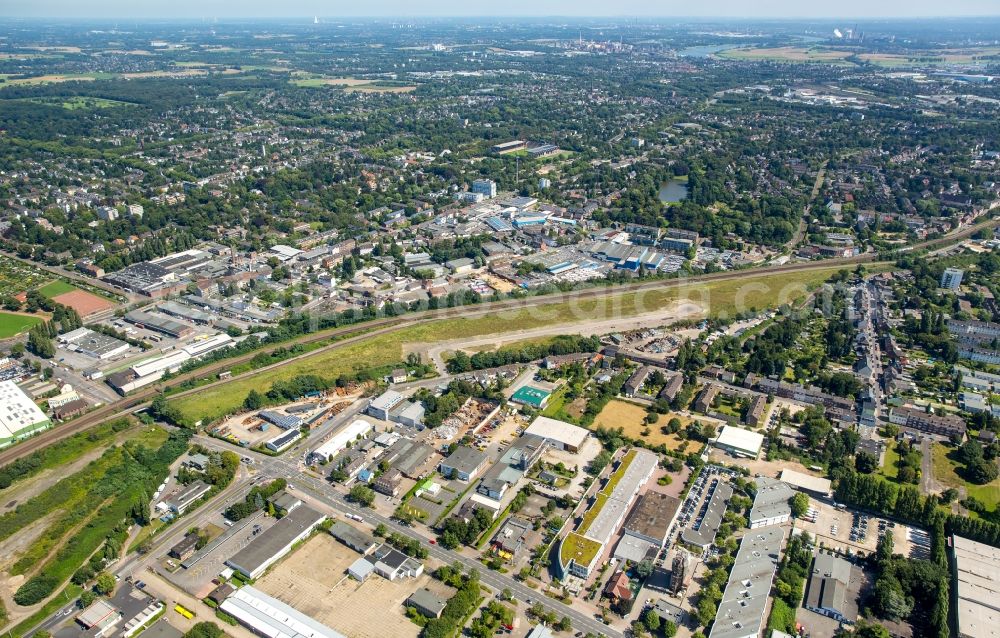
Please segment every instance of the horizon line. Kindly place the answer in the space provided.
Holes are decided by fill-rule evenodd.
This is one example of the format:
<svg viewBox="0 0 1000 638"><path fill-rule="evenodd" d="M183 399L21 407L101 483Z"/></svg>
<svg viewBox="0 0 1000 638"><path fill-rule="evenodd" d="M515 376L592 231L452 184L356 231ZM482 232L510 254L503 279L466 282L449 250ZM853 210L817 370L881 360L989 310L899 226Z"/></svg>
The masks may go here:
<svg viewBox="0 0 1000 638"><path fill-rule="evenodd" d="M841 20L853 21L892 20L906 21L947 19L954 20L970 20L986 18L1000 19L1000 8L996 14L927 14L903 16L890 14L869 16L845 15L824 15L820 16L786 15L749 16L732 14L720 15L627 14L592 14L588 15L540 14L423 14L401 15L378 14L341 16L324 16L317 14L285 15L248 15L242 16L226 14L198 16L194 15L180 16L160 16L154 15L132 16L60 16L5 14L0 12L2 18L18 20L41 20L63 22L93 22L126 20L135 21L150 20L172 22L202 21L226 19L247 20L310 20L316 17L322 20L329 20L328 24L358 20L372 20L467 19L559 19L563 20L618 19L635 20L644 19L701 20L780 21L810 20L814 21Z"/></svg>

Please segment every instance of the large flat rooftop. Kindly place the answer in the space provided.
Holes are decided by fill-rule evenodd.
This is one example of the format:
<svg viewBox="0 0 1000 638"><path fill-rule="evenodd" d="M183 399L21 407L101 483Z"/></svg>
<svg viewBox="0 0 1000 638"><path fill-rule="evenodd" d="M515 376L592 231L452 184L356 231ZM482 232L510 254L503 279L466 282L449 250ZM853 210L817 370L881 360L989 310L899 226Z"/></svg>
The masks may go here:
<svg viewBox="0 0 1000 638"><path fill-rule="evenodd" d="M996 638L1000 624L1000 548L995 547L953 535L952 542L954 577L956 584L958 634L960 638Z"/></svg>
<svg viewBox="0 0 1000 638"><path fill-rule="evenodd" d="M772 582L780 557L781 548L784 537L784 528L773 526L747 532L742 541L730 574L709 638L743 638L760 634L764 621L764 615Z"/></svg>

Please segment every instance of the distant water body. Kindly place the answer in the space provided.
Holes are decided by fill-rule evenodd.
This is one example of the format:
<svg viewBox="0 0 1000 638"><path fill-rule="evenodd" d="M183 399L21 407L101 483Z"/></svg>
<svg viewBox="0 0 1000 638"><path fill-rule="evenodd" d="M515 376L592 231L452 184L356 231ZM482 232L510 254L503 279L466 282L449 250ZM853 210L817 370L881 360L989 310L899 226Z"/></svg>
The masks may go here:
<svg viewBox="0 0 1000 638"><path fill-rule="evenodd" d="M660 201L664 203L677 203L687 198L688 194L688 188L685 182L677 180L670 180L661 184L658 196Z"/></svg>

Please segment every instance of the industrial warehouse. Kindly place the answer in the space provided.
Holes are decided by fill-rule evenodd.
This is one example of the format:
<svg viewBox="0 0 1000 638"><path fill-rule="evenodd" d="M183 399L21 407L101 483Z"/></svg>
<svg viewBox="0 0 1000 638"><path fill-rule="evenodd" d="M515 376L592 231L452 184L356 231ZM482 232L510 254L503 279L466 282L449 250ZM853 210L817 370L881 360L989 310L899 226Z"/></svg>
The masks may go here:
<svg viewBox="0 0 1000 638"><path fill-rule="evenodd" d="M0 448L6 447L17 441L49 428L52 423L33 401L12 381L0 381Z"/></svg>
<svg viewBox="0 0 1000 638"><path fill-rule="evenodd" d="M221 603L220 609L234 618L241 624L260 636L267 638L346 638L344 635L318 622L288 605L248 585L237 590Z"/></svg>
<svg viewBox="0 0 1000 638"><path fill-rule="evenodd" d="M225 563L248 578L255 579L289 552L295 544L304 539L326 519L325 515L305 505L298 505L287 515L262 533Z"/></svg>

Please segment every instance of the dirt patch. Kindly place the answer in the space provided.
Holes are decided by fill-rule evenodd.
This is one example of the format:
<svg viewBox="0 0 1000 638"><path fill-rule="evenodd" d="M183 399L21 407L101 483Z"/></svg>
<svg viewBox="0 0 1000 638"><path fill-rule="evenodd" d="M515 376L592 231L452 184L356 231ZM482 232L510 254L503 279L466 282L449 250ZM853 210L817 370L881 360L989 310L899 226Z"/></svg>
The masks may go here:
<svg viewBox="0 0 1000 638"><path fill-rule="evenodd" d="M48 527L61 512L54 511L35 521L30 525L0 543L0 572L6 573L16 560L17 556L31 545ZM24 580L21 576L11 578Z"/></svg>
<svg viewBox="0 0 1000 638"><path fill-rule="evenodd" d="M676 434L664 434L661 428L667 425L671 419L676 418L680 420L682 429L692 422L693 418L685 414L671 412L665 415L658 415L657 421L653 424L646 424L644 420L647 414L646 409L639 405L619 400L611 400L602 410L595 419L594 424L595 429L599 427L610 429L622 428L625 436L634 440L641 440L654 445L665 444L668 449L675 450L687 442ZM642 435L648 428L649 434Z"/></svg>
<svg viewBox="0 0 1000 638"><path fill-rule="evenodd" d="M114 308L115 304L110 301L92 293L80 289L70 292L55 296L52 300L58 303L72 308L77 311L80 316L84 317Z"/></svg>
<svg viewBox="0 0 1000 638"><path fill-rule="evenodd" d="M412 592L422 587L442 587L425 574L417 579L403 579L391 582L373 573L363 584L347 577L346 569L361 556L326 534L318 534L256 583L257 587L298 610L339 631L356 638L380 638L384 636L416 638L420 629L406 617L403 602ZM447 598L450 594L442 589L439 593Z"/></svg>

